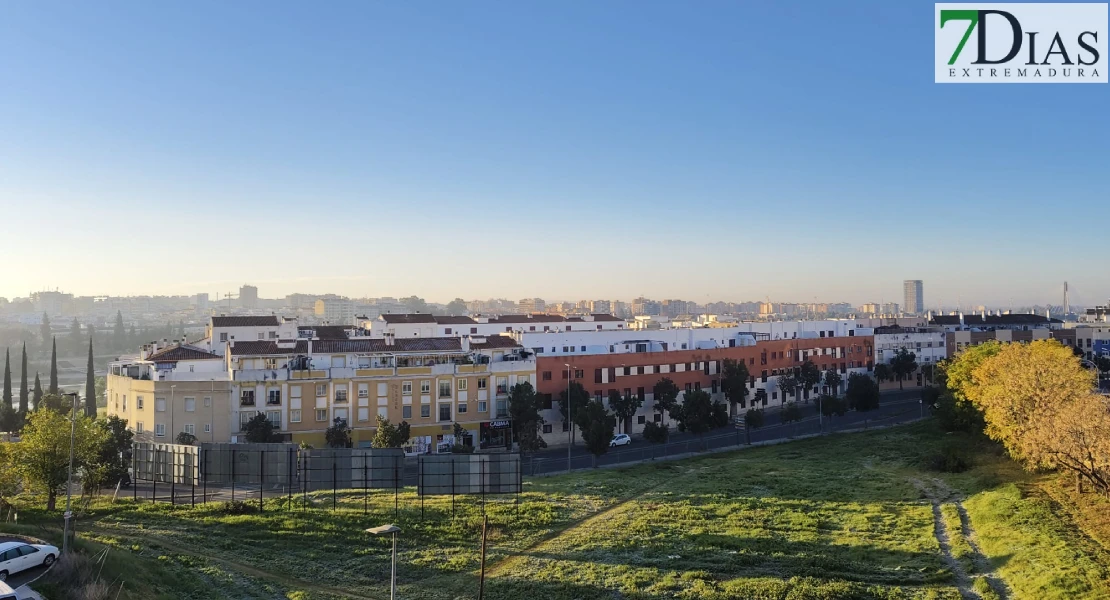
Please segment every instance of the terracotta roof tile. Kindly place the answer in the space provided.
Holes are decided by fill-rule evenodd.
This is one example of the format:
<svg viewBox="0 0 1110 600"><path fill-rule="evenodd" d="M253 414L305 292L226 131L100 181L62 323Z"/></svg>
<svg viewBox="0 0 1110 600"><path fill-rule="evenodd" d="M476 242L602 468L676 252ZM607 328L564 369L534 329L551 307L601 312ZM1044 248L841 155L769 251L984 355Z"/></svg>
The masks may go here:
<svg viewBox="0 0 1110 600"><path fill-rule="evenodd" d="M236 342L231 348L231 354L235 356L248 355L274 355L303 354L307 353L308 343L304 340L297 340L294 347L279 347L276 341L244 341Z"/></svg>
<svg viewBox="0 0 1110 600"><path fill-rule="evenodd" d="M186 345L180 345L164 349L148 357L147 360L154 362L174 362L186 360L202 360L221 359L221 356L197 348Z"/></svg>
<svg viewBox="0 0 1110 600"><path fill-rule="evenodd" d="M380 315L380 318L387 323L436 323L434 315L424 313L404 314L394 314L388 313Z"/></svg>
<svg viewBox="0 0 1110 600"><path fill-rule="evenodd" d="M485 342L471 342L470 347L476 350L511 348L522 347L513 337L499 335L485 337Z"/></svg>
<svg viewBox="0 0 1110 600"><path fill-rule="evenodd" d="M276 326L280 324L278 317L274 315L268 316L227 316L211 317L211 323L213 327L238 327L261 326Z"/></svg>

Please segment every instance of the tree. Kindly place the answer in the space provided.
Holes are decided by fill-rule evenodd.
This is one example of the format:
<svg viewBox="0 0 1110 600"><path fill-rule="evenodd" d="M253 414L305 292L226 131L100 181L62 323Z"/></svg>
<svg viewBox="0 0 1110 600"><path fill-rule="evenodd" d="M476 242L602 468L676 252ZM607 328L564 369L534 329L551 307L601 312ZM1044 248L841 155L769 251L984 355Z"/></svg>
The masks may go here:
<svg viewBox="0 0 1110 600"><path fill-rule="evenodd" d="M57 360L56 339L52 341L52 348L48 392L51 394L58 394L59 390Z"/></svg>
<svg viewBox="0 0 1110 600"><path fill-rule="evenodd" d="M730 359L725 359L722 364L722 390L729 404L730 415L736 415L736 404L741 408L746 408L746 398L749 392L748 386L750 378L750 374L746 365L742 360L738 361Z"/></svg>
<svg viewBox="0 0 1110 600"><path fill-rule="evenodd" d="M32 410L38 410L42 403L43 394L44 394L41 383L39 373L36 372L35 380L32 397Z"/></svg>
<svg viewBox="0 0 1110 600"><path fill-rule="evenodd" d="M826 371L824 375L824 384L830 389L832 396L839 396L840 388L843 381L842 377L834 367Z"/></svg>
<svg viewBox="0 0 1110 600"><path fill-rule="evenodd" d="M1038 427L1031 428L1027 434L1029 438L1024 456L1027 466L1067 469L1075 474L1077 491L1082 492L1084 479L1090 483L1101 493L1110 495L1110 406L1100 394L1088 393L1065 403L1045 415L1045 421Z"/></svg>
<svg viewBox="0 0 1110 600"><path fill-rule="evenodd" d="M351 430L345 419L337 417L334 420L332 425L325 431L325 440L329 448L348 448L352 447Z"/></svg>
<svg viewBox="0 0 1110 600"><path fill-rule="evenodd" d="M122 315L120 311L117 312L116 320L113 329L113 346L115 350L120 351L124 350L127 345L127 339L125 327Z"/></svg>
<svg viewBox="0 0 1110 600"><path fill-rule="evenodd" d="M874 410L879 407L880 394L877 383L865 374L856 373L849 376L846 394L847 407L860 412Z"/></svg>
<svg viewBox="0 0 1110 600"><path fill-rule="evenodd" d="M814 386L820 383L822 379L822 374L818 367L808 358L807 358L800 367L799 374L797 378L799 383L802 385L805 399L808 400L810 393Z"/></svg>
<svg viewBox="0 0 1110 600"><path fill-rule="evenodd" d="M801 420L803 416L802 410L796 402L790 402L783 405L780 411L780 419L782 423L796 422Z"/></svg>
<svg viewBox="0 0 1110 600"><path fill-rule="evenodd" d="M543 408L541 398L527 381L512 386L509 391L508 409L520 451L525 454L532 454L548 446L542 436L542 426L544 422L540 412Z"/></svg>
<svg viewBox="0 0 1110 600"><path fill-rule="evenodd" d="M639 410L644 400L637 395L623 395L614 389L609 391L609 408L614 414L617 420L618 430L627 433L629 423L631 418Z"/></svg>
<svg viewBox="0 0 1110 600"><path fill-rule="evenodd" d="M1073 354L1079 358L1085 358L1085 353L1081 346L1078 343L1072 348Z"/></svg>
<svg viewBox="0 0 1110 600"><path fill-rule="evenodd" d="M684 395L678 420L679 431L687 431L699 437L714 428L715 423L714 408L714 403L709 393L703 390L687 391Z"/></svg>
<svg viewBox="0 0 1110 600"><path fill-rule="evenodd" d="M834 416L843 416L847 411L847 403L839 397L826 394L822 394L819 398L819 406L822 414L829 417Z"/></svg>
<svg viewBox="0 0 1110 600"><path fill-rule="evenodd" d="M1094 362L1095 362L1096 367L1101 374L1104 375L1110 371L1110 357L1104 356L1098 356Z"/></svg>
<svg viewBox="0 0 1110 600"><path fill-rule="evenodd" d="M28 362L26 348L26 343L24 343L22 353L19 399L18 410L20 422L25 421L29 408L30 391L28 377Z"/></svg>
<svg viewBox="0 0 1110 600"><path fill-rule="evenodd" d="M757 389L753 398L752 406L766 406L768 401L767 390L764 388Z"/></svg>
<svg viewBox="0 0 1110 600"><path fill-rule="evenodd" d="M77 352L81 349L82 345L81 324L75 316L69 328L69 334L68 347L71 352Z"/></svg>
<svg viewBox="0 0 1110 600"><path fill-rule="evenodd" d="M558 401L559 410L565 423L578 422L578 413L584 410L586 406L590 401L590 395L582 385L578 381L573 381L569 387L569 399L567 390L561 391ZM572 444L575 436L574 431L574 427L570 427L571 432Z"/></svg>
<svg viewBox="0 0 1110 600"><path fill-rule="evenodd" d="M44 311L40 326L40 334L42 341L42 347L44 349L49 339L52 339L51 330L51 324L48 316Z"/></svg>
<svg viewBox="0 0 1110 600"><path fill-rule="evenodd" d="M453 423L453 434L454 440L453 447L468 445L463 443L469 435L469 431L457 422Z"/></svg>
<svg viewBox="0 0 1110 600"><path fill-rule="evenodd" d="M104 436L97 450L97 457L93 464L87 467L84 479L86 490L90 491L114 486L122 479L127 472L130 462L133 437L133 433L128 429L126 420L114 415L94 422L104 431Z"/></svg>
<svg viewBox="0 0 1110 600"><path fill-rule="evenodd" d="M277 439L274 429L273 423L268 419L264 413L258 413L243 425L243 431L245 439L249 443L274 443Z"/></svg>
<svg viewBox="0 0 1110 600"><path fill-rule="evenodd" d="M85 398L85 415L95 419L97 415L97 394L94 367L93 342L91 335L89 339L86 375Z"/></svg>
<svg viewBox="0 0 1110 600"><path fill-rule="evenodd" d="M373 448L401 448L408 440L408 430L407 423L402 422L401 426L395 426L386 418L378 414L377 421L377 430L374 437L370 443Z"/></svg>
<svg viewBox="0 0 1110 600"><path fill-rule="evenodd" d="M793 398L796 394L799 383L798 378L794 375L792 371L788 371L780 376L778 381L779 387L783 393L783 402L785 402L787 393Z"/></svg>
<svg viewBox="0 0 1110 600"><path fill-rule="evenodd" d="M445 308L446 315L457 316L464 316L468 313L467 309L466 302L460 298L456 298L448 303Z"/></svg>
<svg viewBox="0 0 1110 600"><path fill-rule="evenodd" d="M645 424L642 435L647 442L654 444L665 444L669 436L669 426L652 421Z"/></svg>
<svg viewBox="0 0 1110 600"><path fill-rule="evenodd" d="M408 313L428 313L429 311L427 304L425 300L416 296L409 296L411 297L401 298L399 302L403 305Z"/></svg>
<svg viewBox="0 0 1110 600"><path fill-rule="evenodd" d="M11 433L18 430L18 416L16 411L10 401L0 401L0 431ZM0 443L0 446L5 445Z"/></svg>
<svg viewBox="0 0 1110 600"><path fill-rule="evenodd" d="M915 353L909 351L905 348L901 348L891 360L890 365L891 370L897 377L899 384L899 390L903 389L903 380L916 371L917 367L916 357Z"/></svg>
<svg viewBox="0 0 1110 600"><path fill-rule="evenodd" d="M593 455L593 467L597 467L598 458L607 452L614 434L615 420L613 416L609 414L603 403L599 400L590 400L585 403L583 407L574 414L574 421L580 431L587 450Z"/></svg>
<svg viewBox="0 0 1110 600"><path fill-rule="evenodd" d="M47 510L55 511L57 495L62 491L67 480L70 450L70 423L66 417L54 411L35 411L30 414L22 432L22 442L16 445L16 465L25 485L39 489L47 494ZM106 434L92 419L78 415L74 428L73 442L74 470L80 470L94 464L98 451Z"/></svg>
<svg viewBox="0 0 1110 600"><path fill-rule="evenodd" d="M881 383L881 382L893 380L894 376L890 366L885 363L879 363L875 365L874 374L877 381Z"/></svg>
<svg viewBox="0 0 1110 600"><path fill-rule="evenodd" d="M41 410L49 410L68 417L72 408L72 397L60 394L48 394L44 394L39 404Z"/></svg>
<svg viewBox="0 0 1110 600"><path fill-rule="evenodd" d="M183 431L179 432L175 438L175 443L182 445L194 445L197 439L195 435Z"/></svg>
<svg viewBox="0 0 1110 600"><path fill-rule="evenodd" d="M751 408L744 415L745 431L748 445L751 445L751 430L761 428L765 422L765 415L762 409Z"/></svg>
<svg viewBox="0 0 1110 600"><path fill-rule="evenodd" d="M931 386L922 390L922 403L927 406L945 431L961 431L969 433L982 433L985 426L982 414L972 403L965 401L958 401L956 395L953 391L943 387Z"/></svg>
<svg viewBox="0 0 1110 600"><path fill-rule="evenodd" d="M659 380L653 387L653 409L661 414L661 418L666 414L672 414L677 406L677 400L680 390L676 384L668 378L664 377Z"/></svg>
<svg viewBox="0 0 1110 600"><path fill-rule="evenodd" d="M11 374L10 365L10 349L5 349L5 362L2 397L2 403L11 409L13 414L16 414L13 405ZM13 422L11 431L18 430L18 422Z"/></svg>

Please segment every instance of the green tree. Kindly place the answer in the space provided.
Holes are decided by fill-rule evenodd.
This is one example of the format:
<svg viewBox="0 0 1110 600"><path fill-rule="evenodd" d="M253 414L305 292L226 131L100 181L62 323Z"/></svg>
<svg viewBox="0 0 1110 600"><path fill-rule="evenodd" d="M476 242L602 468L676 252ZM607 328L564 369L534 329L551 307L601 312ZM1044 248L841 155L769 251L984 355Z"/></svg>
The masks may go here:
<svg viewBox="0 0 1110 600"><path fill-rule="evenodd" d="M751 430L761 428L765 422L765 415L764 410L753 408L746 411L744 418L746 439L749 446L751 443Z"/></svg>
<svg viewBox="0 0 1110 600"><path fill-rule="evenodd" d="M874 372L875 377L878 382L890 381L894 379L893 372L889 364L883 363L879 363L875 365Z"/></svg>
<svg viewBox="0 0 1110 600"><path fill-rule="evenodd" d="M890 368L896 376L898 380L900 390L903 389L903 381L917 370L916 354L904 348L901 348L892 359L890 363Z"/></svg>
<svg viewBox="0 0 1110 600"><path fill-rule="evenodd" d="M799 385L799 381L792 371L789 370L779 377L778 384L780 389L783 393L783 400L785 403L787 394L789 394L792 398L796 396L797 389Z"/></svg>
<svg viewBox="0 0 1110 600"><path fill-rule="evenodd" d="M797 378L803 389L803 395L808 401L810 393L814 386L820 383L822 379L822 374L819 368L808 358L807 358L800 367L799 373Z"/></svg>
<svg viewBox="0 0 1110 600"><path fill-rule="evenodd" d="M844 380L834 367L826 371L824 375L824 384L829 387L832 395L839 396L840 386Z"/></svg>
<svg viewBox="0 0 1110 600"><path fill-rule="evenodd" d="M849 375L846 397L848 407L860 412L878 409L880 396L879 388L875 381L865 374L857 373Z"/></svg>
<svg viewBox="0 0 1110 600"><path fill-rule="evenodd" d="M665 444L669 436L669 426L652 421L645 424L642 434L645 440L653 444Z"/></svg>
<svg viewBox="0 0 1110 600"><path fill-rule="evenodd" d="M568 399L568 389L560 392L558 403L560 413L565 423L578 422L577 414L585 409L586 404L590 401L590 396L586 389L578 381L573 381L569 387L570 395ZM570 427L572 440L572 445L575 437L574 427Z"/></svg>
<svg viewBox="0 0 1110 600"><path fill-rule="evenodd" d="M782 423L796 422L801 420L803 417L803 413L801 407L795 402L790 402L784 404L780 410L780 419Z"/></svg>
<svg viewBox="0 0 1110 600"><path fill-rule="evenodd" d="M89 342L86 375L85 398L85 415L95 419L97 415L97 393L94 366L93 341L90 335Z"/></svg>
<svg viewBox="0 0 1110 600"><path fill-rule="evenodd" d="M677 400L680 390L676 384L671 379L664 377L659 380L653 387L653 409L660 414L662 419L664 415L673 413L678 405Z"/></svg>
<svg viewBox="0 0 1110 600"><path fill-rule="evenodd" d="M81 324L75 316L69 328L69 333L68 348L70 352L79 352L82 346Z"/></svg>
<svg viewBox="0 0 1110 600"><path fill-rule="evenodd" d="M822 414L827 417L838 416L843 416L847 411L847 402L836 396L826 394L822 394L819 398L819 406Z"/></svg>
<svg viewBox="0 0 1110 600"><path fill-rule="evenodd" d="M40 374L36 372L35 380L32 397L32 410L38 410L42 403L42 399L44 394L40 379Z"/></svg>
<svg viewBox="0 0 1110 600"><path fill-rule="evenodd" d="M3 384L2 403L12 410L12 415L16 414L13 404L12 387L10 363L10 350L5 348L5 363ZM18 421L12 421L12 431L18 430Z"/></svg>
<svg viewBox="0 0 1110 600"><path fill-rule="evenodd" d="M197 439L195 435L183 431L179 432L175 438L175 443L182 445L191 445L195 444Z"/></svg>
<svg viewBox="0 0 1110 600"><path fill-rule="evenodd" d="M467 313L467 309L466 302L460 298L456 298L448 303L445 308L445 312L449 315L454 316L465 316Z"/></svg>
<svg viewBox="0 0 1110 600"><path fill-rule="evenodd" d="M51 394L59 394L57 359L56 339L52 341L52 347L49 384L48 392Z"/></svg>
<svg viewBox="0 0 1110 600"><path fill-rule="evenodd" d="M127 421L117 416L112 415L94 422L105 432L98 448L96 460L87 467L84 479L87 491L91 491L114 486L120 481L127 472L131 457L133 434L127 427Z"/></svg>
<svg viewBox="0 0 1110 600"><path fill-rule="evenodd" d="M49 410L64 415L69 415L72 408L72 397L59 394L52 394L48 393L43 395L40 401L40 408L44 410Z"/></svg>
<svg viewBox="0 0 1110 600"><path fill-rule="evenodd" d="M543 401L528 381L512 386L509 391L508 410L517 440L520 452L524 454L532 454L548 446L542 436L542 426L544 422L541 413Z"/></svg>
<svg viewBox="0 0 1110 600"><path fill-rule="evenodd" d="M714 414L714 403L709 393L702 390L686 391L683 397L682 406L678 420L679 431L687 431L699 437L714 428L716 422Z"/></svg>
<svg viewBox="0 0 1110 600"><path fill-rule="evenodd" d="M378 415L377 420L377 429L374 437L371 442L371 446L375 448L401 448L408 440L408 430L407 423L402 422L403 432L401 427L393 425L387 418Z"/></svg>
<svg viewBox="0 0 1110 600"><path fill-rule="evenodd" d="M401 298L399 302L403 305L408 313L428 313L429 311L427 304L425 300L416 296L409 296L411 297Z"/></svg>
<svg viewBox="0 0 1110 600"><path fill-rule="evenodd" d="M0 431L10 433L18 431L18 415L10 401L0 401ZM6 445L0 442L0 446Z"/></svg>
<svg viewBox="0 0 1110 600"><path fill-rule="evenodd" d="M617 420L618 430L627 433L631 418L632 418L642 405L643 399L636 395L623 395L614 389L609 391L609 408L613 413Z"/></svg>
<svg viewBox="0 0 1110 600"><path fill-rule="evenodd" d="M123 351L127 346L127 336L123 319L121 312L117 310L117 314L113 330L113 346L116 351Z"/></svg>
<svg viewBox="0 0 1110 600"><path fill-rule="evenodd" d="M574 420L580 431L587 450L593 455L593 467L597 467L598 458L607 452L614 434L615 420L613 416L609 414L602 402L598 400L586 401L584 406L574 414Z"/></svg>
<svg viewBox="0 0 1110 600"><path fill-rule="evenodd" d="M51 324L48 316L44 311L40 326L40 334L42 341L42 348L46 347L48 340L52 339L51 328Z"/></svg>
<svg viewBox="0 0 1110 600"><path fill-rule="evenodd" d="M69 462L71 430L69 419L57 412L51 411L35 411L30 414L22 432L22 441L17 446L17 468L25 485L47 493L47 510L55 511L57 495L62 491L67 480ZM106 434L92 419L79 415L75 424L73 438L74 470L80 470L94 464L100 447Z"/></svg>
<svg viewBox="0 0 1110 600"><path fill-rule="evenodd" d="M274 431L273 423L268 419L264 413L258 413L243 425L242 429L247 443L272 443L277 440L277 436Z"/></svg>
<svg viewBox="0 0 1110 600"><path fill-rule="evenodd" d="M30 393L30 389L28 377L28 361L26 349L26 343L24 343L22 351L20 386L18 411L21 424L25 420L29 409Z"/></svg>
<svg viewBox="0 0 1110 600"><path fill-rule="evenodd" d="M749 392L748 386L750 378L750 374L746 365L743 360L725 359L722 364L722 390L728 402L730 415L736 415L737 405L741 408L746 408L746 398Z"/></svg>
<svg viewBox="0 0 1110 600"><path fill-rule="evenodd" d="M332 425L325 431L325 440L329 448L348 448L352 447L351 429L348 425L346 420L338 417L334 419Z"/></svg>

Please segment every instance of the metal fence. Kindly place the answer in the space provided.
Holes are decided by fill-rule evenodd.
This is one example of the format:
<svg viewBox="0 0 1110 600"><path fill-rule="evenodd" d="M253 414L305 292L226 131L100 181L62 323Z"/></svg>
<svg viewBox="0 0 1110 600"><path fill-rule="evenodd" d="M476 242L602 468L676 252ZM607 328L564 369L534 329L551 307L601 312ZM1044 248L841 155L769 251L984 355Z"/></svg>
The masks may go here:
<svg viewBox="0 0 1110 600"><path fill-rule="evenodd" d="M481 495L484 514L486 495L519 494L522 489L522 473L520 453L498 453L494 454L452 454L420 456L418 460L418 477L417 492L421 500L422 515L425 496L451 496L453 511L455 496L460 495Z"/></svg>

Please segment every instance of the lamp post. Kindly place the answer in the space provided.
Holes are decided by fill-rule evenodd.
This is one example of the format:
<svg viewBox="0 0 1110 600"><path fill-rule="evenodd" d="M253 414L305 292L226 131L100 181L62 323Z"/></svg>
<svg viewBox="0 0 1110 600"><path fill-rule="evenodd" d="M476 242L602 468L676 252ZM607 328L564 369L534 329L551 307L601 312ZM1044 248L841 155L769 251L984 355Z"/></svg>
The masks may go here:
<svg viewBox="0 0 1110 600"><path fill-rule="evenodd" d="M401 532L400 528L392 524L389 524L367 529L366 532L376 535L392 534L392 540L391 577L390 586L390 599L395 600L396 582L397 544L397 534Z"/></svg>
<svg viewBox="0 0 1110 600"><path fill-rule="evenodd" d="M568 374L567 401L568 440L568 455L567 472L570 473L571 471L573 440L573 427L572 410L573 406L571 392L571 385L573 372L571 364L565 363Z"/></svg>
<svg viewBox="0 0 1110 600"><path fill-rule="evenodd" d="M75 433L77 400L79 394L75 393L66 393L65 395L71 397L71 430L69 460L67 474L66 503L66 509L64 515L64 526L62 548L63 555L67 550L69 540L70 522L72 517L71 506L71 499L72 477L74 458Z"/></svg>
<svg viewBox="0 0 1110 600"><path fill-rule="evenodd" d="M175 384L170 386L171 391L170 406L169 405L170 417L170 435L167 437L170 437L170 443L174 443L176 433L174 429L174 400Z"/></svg>

